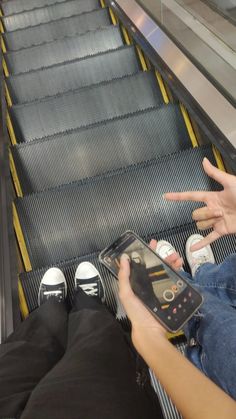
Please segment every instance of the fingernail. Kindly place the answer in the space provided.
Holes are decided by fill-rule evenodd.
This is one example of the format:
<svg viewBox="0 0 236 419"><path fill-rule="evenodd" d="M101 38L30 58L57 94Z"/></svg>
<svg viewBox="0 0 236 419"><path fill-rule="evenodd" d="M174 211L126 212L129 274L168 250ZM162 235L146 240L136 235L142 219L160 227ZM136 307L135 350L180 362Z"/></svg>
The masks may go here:
<svg viewBox="0 0 236 419"><path fill-rule="evenodd" d="M121 261L125 261L128 260L129 262L130 259L128 255L124 253L121 255Z"/></svg>

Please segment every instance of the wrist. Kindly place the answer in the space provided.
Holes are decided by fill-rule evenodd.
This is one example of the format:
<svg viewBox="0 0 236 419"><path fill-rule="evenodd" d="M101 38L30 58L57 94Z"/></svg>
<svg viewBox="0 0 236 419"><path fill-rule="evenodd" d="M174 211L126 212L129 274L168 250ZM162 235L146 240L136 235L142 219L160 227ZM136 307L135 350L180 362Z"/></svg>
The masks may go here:
<svg viewBox="0 0 236 419"><path fill-rule="evenodd" d="M167 333L165 329L160 325L157 322L157 326L151 327L142 325L132 324L132 335L131 333L133 343L136 348L141 355L145 352L146 348L146 347L150 347L158 345L169 340L167 338Z"/></svg>

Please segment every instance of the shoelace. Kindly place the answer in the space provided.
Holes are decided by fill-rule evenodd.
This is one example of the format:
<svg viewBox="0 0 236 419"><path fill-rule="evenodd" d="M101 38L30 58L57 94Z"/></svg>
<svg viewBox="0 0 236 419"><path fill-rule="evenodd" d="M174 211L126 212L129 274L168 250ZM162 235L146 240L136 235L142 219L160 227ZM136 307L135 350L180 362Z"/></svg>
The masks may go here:
<svg viewBox="0 0 236 419"><path fill-rule="evenodd" d="M88 284L81 284L79 285L82 290L88 295L93 296L97 296L98 294L98 287L97 283L92 283Z"/></svg>
<svg viewBox="0 0 236 419"><path fill-rule="evenodd" d="M64 293L60 290L57 290L53 291L45 291L44 294L46 297L48 299L57 297L62 298L63 294Z"/></svg>

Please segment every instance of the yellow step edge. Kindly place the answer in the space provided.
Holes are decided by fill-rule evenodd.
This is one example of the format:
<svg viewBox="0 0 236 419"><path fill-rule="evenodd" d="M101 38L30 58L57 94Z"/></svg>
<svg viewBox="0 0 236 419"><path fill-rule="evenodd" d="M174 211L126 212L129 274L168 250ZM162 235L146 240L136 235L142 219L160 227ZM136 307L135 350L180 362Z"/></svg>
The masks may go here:
<svg viewBox="0 0 236 419"><path fill-rule="evenodd" d="M217 149L213 144L212 149L217 165L217 167L222 171L226 172L226 169L221 155L218 149Z"/></svg>
<svg viewBox="0 0 236 419"><path fill-rule="evenodd" d="M12 124L9 113L7 111L6 118L6 122L10 137L12 145L16 145L17 143L16 138Z"/></svg>
<svg viewBox="0 0 236 419"><path fill-rule="evenodd" d="M127 45L131 45L132 43L132 41L131 41L128 33L126 29L123 25L121 25L121 29L124 37L124 39Z"/></svg>
<svg viewBox="0 0 236 419"><path fill-rule="evenodd" d="M182 331L180 331L174 334L169 332L168 331L166 335L167 335L168 340L170 340L177 337L184 336L184 332Z"/></svg>
<svg viewBox="0 0 236 419"><path fill-rule="evenodd" d="M143 71L148 71L148 67L143 53L141 49L137 44L136 46L136 50L141 64Z"/></svg>
<svg viewBox="0 0 236 419"><path fill-rule="evenodd" d="M155 74L161 91L163 98L165 104L169 104L169 98L167 94L167 93L162 77L158 71L156 70L155 69Z"/></svg>
<svg viewBox="0 0 236 419"><path fill-rule="evenodd" d="M1 7L0 10L0 17L3 17L3 13Z"/></svg>
<svg viewBox="0 0 236 419"><path fill-rule="evenodd" d="M5 93L7 104L10 108L12 106L12 102L10 94L6 83L4 81Z"/></svg>
<svg viewBox="0 0 236 419"><path fill-rule="evenodd" d="M29 312L25 297L22 285L19 278L18 279L18 291L20 307L21 312L23 319L25 319L29 316Z"/></svg>
<svg viewBox="0 0 236 419"><path fill-rule="evenodd" d="M118 20L115 15L112 9L109 7L109 11L112 22L113 25L117 25L118 24Z"/></svg>
<svg viewBox="0 0 236 419"><path fill-rule="evenodd" d="M198 147L198 144L196 136L193 129L192 124L189 117L188 113L184 105L182 104L180 104L180 108L184 119L189 136L193 147L194 148Z"/></svg>
<svg viewBox="0 0 236 419"><path fill-rule="evenodd" d="M18 197L23 197L23 193L21 187L17 173L17 171L15 165L15 164L11 150L9 148L9 156L10 168L14 185L15 187L16 193Z"/></svg>
<svg viewBox="0 0 236 419"><path fill-rule="evenodd" d="M2 21L0 21L0 32L1 34L5 33L4 27L2 23Z"/></svg>
<svg viewBox="0 0 236 419"><path fill-rule="evenodd" d="M9 73L5 59L3 57L2 61L2 65L5 77L9 77Z"/></svg>
<svg viewBox="0 0 236 419"><path fill-rule="evenodd" d="M3 38L1 35L1 48L3 53L6 53L7 50L6 49L5 43Z"/></svg>
<svg viewBox="0 0 236 419"><path fill-rule="evenodd" d="M17 238L22 257L25 269L28 272L32 270L32 266L30 261L26 245L24 237L20 223L17 211L14 202L13 204L13 223Z"/></svg>
<svg viewBox="0 0 236 419"><path fill-rule="evenodd" d="M101 7L104 8L106 7L106 5L104 1L105 0L100 0Z"/></svg>

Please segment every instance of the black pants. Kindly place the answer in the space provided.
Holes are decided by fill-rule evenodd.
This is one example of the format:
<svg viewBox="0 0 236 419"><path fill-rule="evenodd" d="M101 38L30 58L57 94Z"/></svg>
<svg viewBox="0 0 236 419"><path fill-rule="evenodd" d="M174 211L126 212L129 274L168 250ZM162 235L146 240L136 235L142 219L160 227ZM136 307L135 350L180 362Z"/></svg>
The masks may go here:
<svg viewBox="0 0 236 419"><path fill-rule="evenodd" d="M118 323L103 305L98 301L79 291L76 296L73 309L68 315L65 305L50 301L31 314L0 348L0 418L45 419L162 419L162 414L155 395L150 385L146 367L139 371L139 384L137 384L137 363L132 348Z"/></svg>

